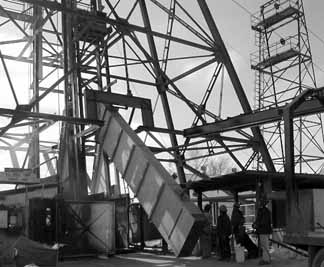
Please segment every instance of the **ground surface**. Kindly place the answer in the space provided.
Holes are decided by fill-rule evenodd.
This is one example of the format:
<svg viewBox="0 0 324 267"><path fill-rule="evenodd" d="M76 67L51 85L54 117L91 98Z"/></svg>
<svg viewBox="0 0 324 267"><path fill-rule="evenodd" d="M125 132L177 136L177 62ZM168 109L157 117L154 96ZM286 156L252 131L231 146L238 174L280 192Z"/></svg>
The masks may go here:
<svg viewBox="0 0 324 267"><path fill-rule="evenodd" d="M122 266L129 267L137 266L146 267L152 266L159 267L204 267L227 266L235 267L248 266L258 266L258 260L247 260L243 263L228 262L218 261L216 256L206 259L201 259L198 257L175 258L174 256L168 256L145 253L128 253L130 254L116 255L106 260L94 259L82 259L71 261L67 261L59 262L58 267L89 267L87 266L96 267L118 267ZM266 266L280 267L284 266L299 267L307 267L307 258L302 257L291 254L285 252L284 254L277 254L272 256L272 264Z"/></svg>

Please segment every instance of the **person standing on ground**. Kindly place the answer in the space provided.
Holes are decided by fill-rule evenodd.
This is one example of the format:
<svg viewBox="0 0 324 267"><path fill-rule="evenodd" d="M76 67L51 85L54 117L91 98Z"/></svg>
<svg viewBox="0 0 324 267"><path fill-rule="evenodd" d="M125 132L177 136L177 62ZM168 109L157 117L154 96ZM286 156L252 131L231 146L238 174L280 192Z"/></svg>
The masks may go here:
<svg viewBox="0 0 324 267"><path fill-rule="evenodd" d="M229 218L227 214L227 209L225 205L221 205L220 208L220 215L218 216L217 225L217 235L219 239L219 244L221 257L220 260L230 260L231 255L230 244L230 236L232 232L231 229L231 223Z"/></svg>
<svg viewBox="0 0 324 267"><path fill-rule="evenodd" d="M204 214L207 218L208 223L204 226L203 233L200 238L201 254L202 258L207 258L211 256L211 251L212 241L211 237L212 227L212 216L210 212L211 212L211 206L210 204L206 204L204 208Z"/></svg>
<svg viewBox="0 0 324 267"><path fill-rule="evenodd" d="M231 219L231 223L233 228L233 232L235 239L236 243L239 244L247 249L248 253L247 257L251 259L253 258L257 258L258 256L258 249L257 247L250 238L248 234L246 233L244 224L245 220L242 212L240 209L240 205L237 201L235 204L234 202L233 209Z"/></svg>
<svg viewBox="0 0 324 267"><path fill-rule="evenodd" d="M235 202L233 206L233 208L231 218L231 222L236 243L241 244L243 239L243 234L244 222L245 220L242 212L240 209L240 204L237 202Z"/></svg>
<svg viewBox="0 0 324 267"><path fill-rule="evenodd" d="M269 209L265 206L269 203L268 202L264 197L260 202L260 206L258 210L256 220L253 226L256 230L256 232L259 236L260 244L262 251L262 259L259 263L259 265L266 265L271 263L271 259L269 251L269 236L272 232L271 221L271 213Z"/></svg>

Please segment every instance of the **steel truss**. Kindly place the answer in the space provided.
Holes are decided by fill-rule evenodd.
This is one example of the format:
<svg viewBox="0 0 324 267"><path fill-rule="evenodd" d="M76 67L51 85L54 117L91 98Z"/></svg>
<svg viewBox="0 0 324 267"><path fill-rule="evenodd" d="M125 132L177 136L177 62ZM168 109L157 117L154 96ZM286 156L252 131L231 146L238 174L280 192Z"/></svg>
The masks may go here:
<svg viewBox="0 0 324 267"><path fill-rule="evenodd" d="M0 110L2 124L0 140L3 144L1 148L10 152L12 167L33 169L41 177L58 173L66 194L72 199L81 199L89 192L111 192L112 170L109 157L102 152L101 146L94 137L97 130L102 124L101 118L89 118L84 101L84 90L93 90L151 100L154 116L154 124L145 126L135 105L106 103L108 108L117 108L131 126L155 153L157 158L167 166L179 183L185 183L193 177L209 178L206 174L193 167L192 162L199 159L203 165L206 158L228 155L235 166L243 170L251 167L252 159L260 152L267 170L271 171L275 169L258 126L253 125L250 129L232 132L201 135L196 139L183 136L183 129L222 120L219 114L219 96L223 70L228 75L230 82L229 90L234 90L240 108L238 112L251 113L251 108L229 55L205 0L167 1L143 0L125 1L63 0L59 1L37 0L6 1L0 0L0 31L8 37L0 43L2 70L9 84L6 93L10 99L9 103ZM22 74L27 82L21 84L18 78L13 79L17 66L27 71ZM57 171L50 156L59 158ZM199 156L192 156L191 150L200 150Z"/></svg>

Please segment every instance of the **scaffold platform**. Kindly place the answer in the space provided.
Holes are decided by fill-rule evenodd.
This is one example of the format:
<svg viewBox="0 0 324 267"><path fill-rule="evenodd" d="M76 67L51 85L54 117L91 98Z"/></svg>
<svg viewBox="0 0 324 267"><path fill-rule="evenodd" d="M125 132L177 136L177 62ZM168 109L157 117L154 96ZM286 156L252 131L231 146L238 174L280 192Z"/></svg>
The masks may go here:
<svg viewBox="0 0 324 267"><path fill-rule="evenodd" d="M274 14L260 21L254 25L252 25L252 29L255 30L259 31L263 29L267 29L276 24L294 15L299 13L299 10L296 8L292 6L288 6L288 7L279 12L277 12Z"/></svg>
<svg viewBox="0 0 324 267"><path fill-rule="evenodd" d="M271 57L267 58L259 63L254 65L252 63L251 68L257 70L262 70L267 68L271 66L273 66L290 59L295 57L299 55L300 53L296 50L292 48L288 50L277 54Z"/></svg>

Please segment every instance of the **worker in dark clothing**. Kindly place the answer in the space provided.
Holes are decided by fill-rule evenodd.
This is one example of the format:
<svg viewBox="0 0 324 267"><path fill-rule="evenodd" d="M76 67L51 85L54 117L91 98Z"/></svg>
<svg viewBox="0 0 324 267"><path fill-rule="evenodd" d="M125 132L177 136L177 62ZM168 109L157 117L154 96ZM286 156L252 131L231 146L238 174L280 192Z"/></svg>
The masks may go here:
<svg viewBox="0 0 324 267"><path fill-rule="evenodd" d="M272 232L271 221L271 213L269 209L265 206L269 203L268 202L264 197L260 202L260 206L258 210L256 220L253 226L256 230L256 232L259 236L260 245L262 250L262 259L259 263L259 265L266 265L271 263L271 259L269 251L269 236Z"/></svg>
<svg viewBox="0 0 324 267"><path fill-rule="evenodd" d="M219 239L219 244L221 257L220 260L230 260L231 255L230 244L230 236L232 232L231 229L231 225L230 220L227 214L227 210L226 206L222 205L220 207L220 215L218 216L217 225L217 235Z"/></svg>
<svg viewBox="0 0 324 267"><path fill-rule="evenodd" d="M244 222L245 220L242 212L240 209L240 204L238 203L234 203L231 218L231 222L235 239L238 244L241 244L243 236L242 231L244 227Z"/></svg>
<svg viewBox="0 0 324 267"><path fill-rule="evenodd" d="M200 244L201 254L202 258L207 258L211 256L212 238L211 240L212 224L211 206L212 205L208 204L204 207L204 215L206 216L207 220L207 222L203 229L203 233L201 236L200 240Z"/></svg>
<svg viewBox="0 0 324 267"><path fill-rule="evenodd" d="M245 230L244 224L245 220L242 212L240 209L240 204L238 203L234 203L231 219L231 223L233 228L233 232L235 239L236 243L239 244L247 249L248 253L248 258L257 258L258 254L258 249L256 245L253 242L248 235Z"/></svg>

